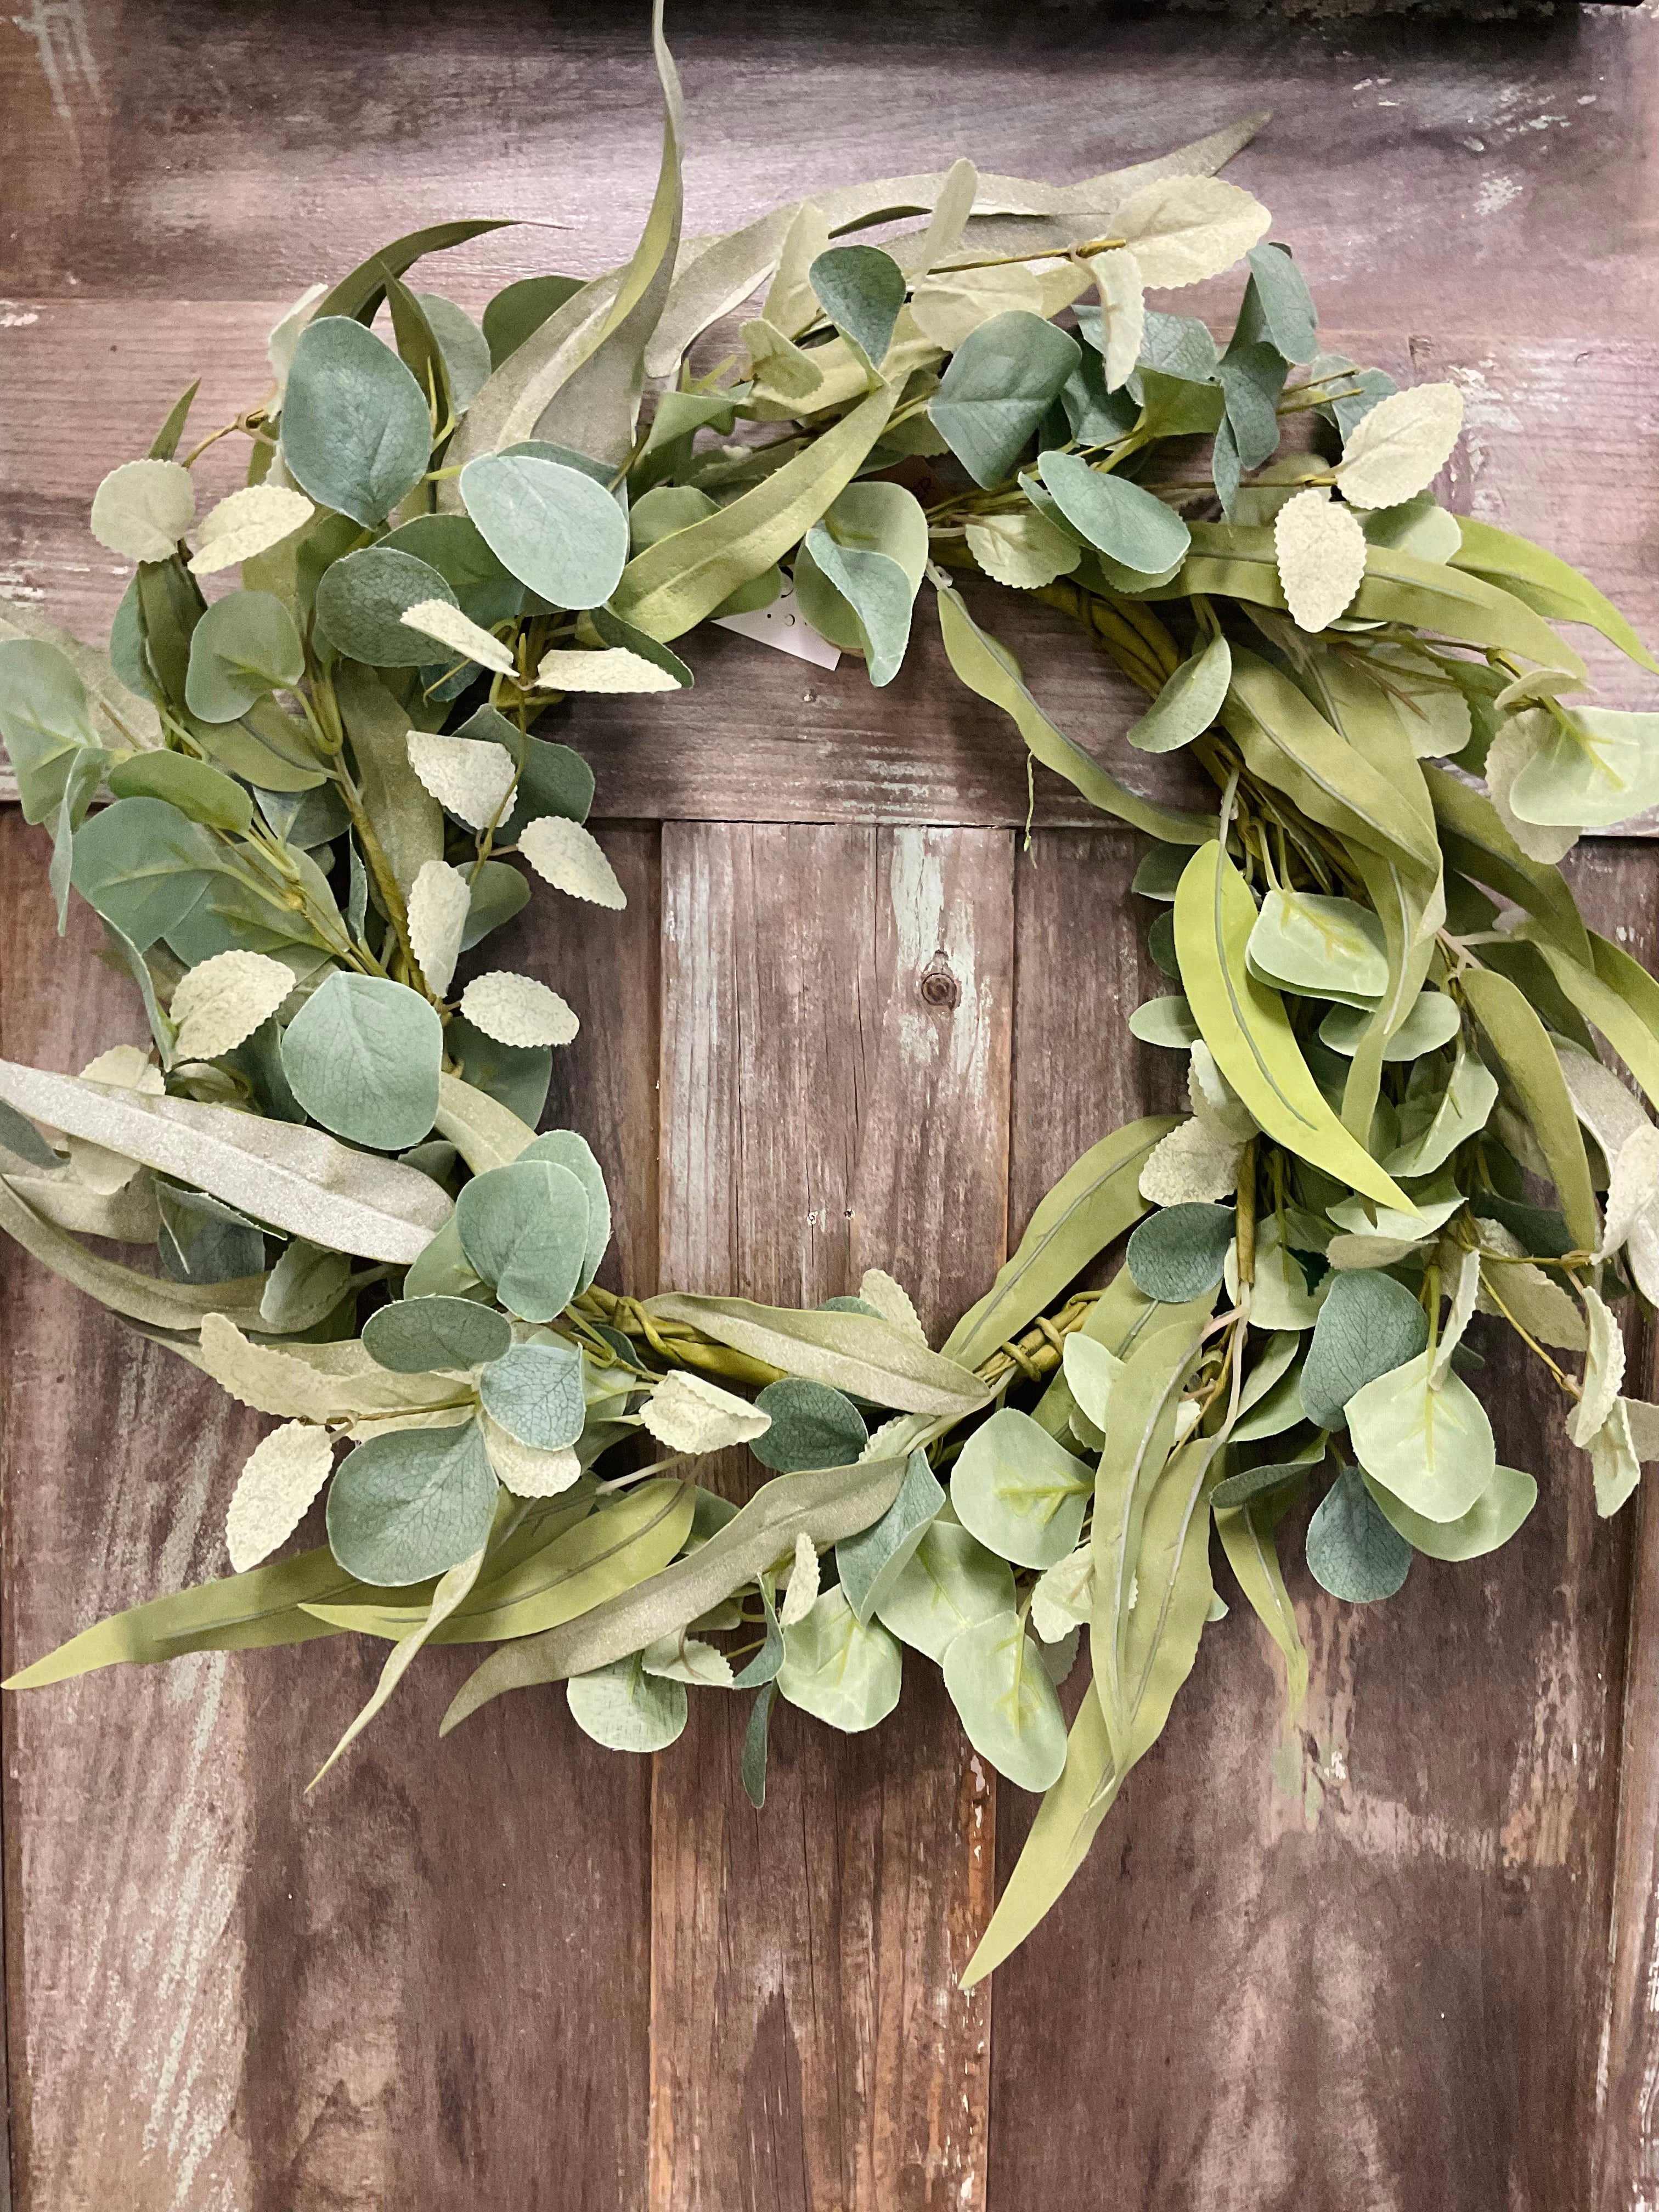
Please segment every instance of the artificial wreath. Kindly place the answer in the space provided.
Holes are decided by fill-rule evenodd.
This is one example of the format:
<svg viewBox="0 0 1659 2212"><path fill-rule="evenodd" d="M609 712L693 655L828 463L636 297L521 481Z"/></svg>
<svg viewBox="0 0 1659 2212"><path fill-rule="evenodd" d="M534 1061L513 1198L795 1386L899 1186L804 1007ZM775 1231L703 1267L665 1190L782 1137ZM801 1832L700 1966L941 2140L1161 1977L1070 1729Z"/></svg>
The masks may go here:
<svg viewBox="0 0 1659 2212"><path fill-rule="evenodd" d="M1555 556L1436 502L1462 400L1322 351L1306 284L1254 198L1214 175L1251 126L1067 188L951 170L830 191L720 238L681 241L678 87L659 32L665 150L649 222L624 269L511 284L482 318L404 281L416 262L491 226L458 222L403 238L289 313L270 337L275 390L181 458L192 392L93 501L94 535L137 565L105 654L8 609L0 649L0 724L29 820L51 828L58 915L77 891L143 994L155 1049L116 1046L75 1077L0 1062L0 1224L31 1254L279 1424L252 1452L228 1506L229 1576L100 1622L13 1679L32 1688L112 1663L358 1632L392 1647L359 1734L427 1643L490 1644L443 1725L509 1688L560 1682L580 1727L618 1750L659 1751L684 1728L690 1690L751 1697L743 1778L759 1806L774 1698L855 1731L896 1706L906 1648L936 1664L976 1750L1044 1803L969 1976L1006 1957L1068 1881L1217 1620L1211 1530L1302 1692L1308 1667L1275 1545L1285 1511L1314 1485L1307 1565L1341 1600L1387 1599L1413 1558L1472 1559L1513 1535L1536 1498L1531 1476L1498 1463L1465 1334L1477 1312L1506 1321L1547 1368L1606 1514L1659 1453L1659 1407L1624 1396L1620 1307L1659 1300L1659 1133L1600 1045L1659 1103L1659 982L1584 925L1557 865L1577 836L1659 802L1659 718L1563 703L1586 676L1559 623L1587 623L1659 673L1618 611ZM611 1231L605 1181L578 1133L534 1133L573 1011L531 977L459 963L545 883L605 909L623 898L585 818L592 774L535 726L558 700L689 685L675 641L702 621L767 605L788 578L802 616L887 684L928 600L957 678L1006 712L1035 758L1154 842L1134 880L1170 990L1130 1016L1136 1037L1186 1056L1192 1109L1107 1134L1049 1192L996 1281L936 1350L886 1273L809 1312L721 1297L616 1297L595 1282ZM1131 742L1191 754L1220 797L1191 813L1137 797L1057 727L952 579L972 569L1072 611L1149 697ZM1231 337L1144 301L1245 265ZM247 484L198 516L191 463L226 434L249 441ZM744 1444L771 1474L742 1507L697 1480L702 1456ZM688 349L756 296L738 355L694 374ZM1068 1733L1057 1692L1087 1630L1092 1676ZM326 1546L276 1558L326 1486ZM1070 1290L1129 1231L1104 1289Z"/></svg>

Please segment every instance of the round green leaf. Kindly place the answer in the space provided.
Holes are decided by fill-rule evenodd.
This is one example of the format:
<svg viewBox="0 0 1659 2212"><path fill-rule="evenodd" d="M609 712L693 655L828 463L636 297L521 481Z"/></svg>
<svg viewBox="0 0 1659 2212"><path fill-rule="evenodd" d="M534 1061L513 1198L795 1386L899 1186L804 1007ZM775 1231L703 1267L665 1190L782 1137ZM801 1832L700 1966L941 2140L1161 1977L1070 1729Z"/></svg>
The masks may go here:
<svg viewBox="0 0 1659 2212"><path fill-rule="evenodd" d="M539 1450L555 1450L574 1444L581 1435L586 1418L582 1353L570 1344L533 1342L517 1344L487 1368L480 1382L480 1398L489 1416L520 1442Z"/></svg>
<svg viewBox="0 0 1659 2212"><path fill-rule="evenodd" d="M587 1141L574 1130L553 1130L538 1137L519 1156L520 1159L545 1159L568 1170L582 1185L589 1203L587 1245L577 1294L586 1289L595 1277L609 1244L612 1229L611 1209L603 1171Z"/></svg>
<svg viewBox="0 0 1659 2212"><path fill-rule="evenodd" d="M902 1651L896 1640L879 1625L861 1627L839 1585L820 1595L805 1620L785 1629L785 1656L776 1680L780 1692L790 1703L845 1733L860 1732L878 1724L897 1705L902 1682Z"/></svg>
<svg viewBox="0 0 1659 2212"><path fill-rule="evenodd" d="M1272 889L1266 895L1246 946L1246 963L1252 975L1276 988L1353 1006L1369 1006L1388 988L1389 962L1382 921L1373 912L1346 898Z"/></svg>
<svg viewBox="0 0 1659 2212"><path fill-rule="evenodd" d="M1429 1355L1426 1350L1409 1363L1368 1383L1348 1401L1346 1413L1352 1448L1365 1470L1411 1510L1434 1522L1453 1522L1466 1514L1491 1484L1496 1473L1495 1445L1490 1421L1480 1401L1457 1373L1449 1370L1437 1387L1429 1382Z"/></svg>
<svg viewBox="0 0 1659 2212"><path fill-rule="evenodd" d="M525 584L556 607L585 610L602 605L616 588L629 555L629 523L622 509L605 488L576 468L529 454L489 454L470 462L461 473L460 491L468 513L498 558Z"/></svg>
<svg viewBox="0 0 1659 2212"><path fill-rule="evenodd" d="M461 940L462 951L471 950L490 933L514 916L527 902L530 896L528 881L523 872L507 863L491 860L480 863L471 875L470 903Z"/></svg>
<svg viewBox="0 0 1659 2212"><path fill-rule="evenodd" d="M1130 742L1145 752L1161 753L1182 748L1206 732L1218 715L1231 678L1231 654L1226 639L1218 631L1198 653L1182 662L1167 680L1151 708L1126 732Z"/></svg>
<svg viewBox="0 0 1659 2212"><path fill-rule="evenodd" d="M848 1465L857 1461L869 1439L866 1425L856 1406L837 1389L791 1376L765 1387L756 1399L757 1410L768 1413L771 1425L766 1434L751 1441L750 1448L764 1466L781 1473Z"/></svg>
<svg viewBox="0 0 1659 2212"><path fill-rule="evenodd" d="M252 801L245 787L211 766L176 752L157 751L136 754L111 772L108 781L114 798L149 797L163 800L195 822L232 832L246 832L252 823Z"/></svg>
<svg viewBox="0 0 1659 2212"><path fill-rule="evenodd" d="M1047 411L1083 357L1079 343L1042 317L1024 310L1012 310L978 326L955 352L927 410L929 419L977 483L988 489L1008 477Z"/></svg>
<svg viewBox="0 0 1659 2212"><path fill-rule="evenodd" d="M1421 992L1401 1025L1383 1046L1382 1059L1386 1063L1412 1060L1450 1042L1458 1033L1462 1020L1457 1003L1448 994L1432 988ZM1371 1021L1371 1010L1338 1005L1322 1019L1318 1034L1322 1042L1348 1057L1356 1054Z"/></svg>
<svg viewBox="0 0 1659 2212"><path fill-rule="evenodd" d="M1234 1210L1214 1204L1187 1203L1158 1211L1140 1224L1129 1240L1126 1257L1132 1279L1146 1296L1163 1303L1182 1304L1202 1295L1221 1280L1226 1259L1237 1231Z"/></svg>
<svg viewBox="0 0 1659 2212"><path fill-rule="evenodd" d="M437 571L450 586L463 612L485 629L515 617L523 611L526 594L524 586L501 564L468 516L458 514L420 515L400 526L380 541L380 549L411 555Z"/></svg>
<svg viewBox="0 0 1659 2212"><path fill-rule="evenodd" d="M313 1119L337 1135L375 1151L403 1151L425 1139L435 1119L443 1047L443 1029L434 1008L417 993L393 981L336 971L313 994L282 1036L282 1066L297 1100Z"/></svg>
<svg viewBox="0 0 1659 2212"><path fill-rule="evenodd" d="M329 316L311 321L300 337L287 380L281 422L283 458L291 477L315 501L366 526L378 526L422 477L431 450L431 423L428 404L416 379L395 353L363 325L349 317Z"/></svg>
<svg viewBox="0 0 1659 2212"><path fill-rule="evenodd" d="M1043 483L1068 522L1090 543L1124 567L1144 574L1164 574L1184 558L1192 540L1185 521L1158 497L1126 479L1093 468L1078 454L1050 453L1042 455L1039 465Z"/></svg>
<svg viewBox="0 0 1659 2212"><path fill-rule="evenodd" d="M216 724L234 721L276 689L297 684L304 672L305 660L301 639L286 606L270 593L237 590L215 603L202 615L191 635L185 696L189 710L203 721Z"/></svg>
<svg viewBox="0 0 1659 2212"><path fill-rule="evenodd" d="M550 1047L507 1045L489 1036L457 1013L446 1030L446 1050L458 1062L463 1079L506 1107L526 1125L533 1127L544 1110L550 1080L552 1052Z"/></svg>
<svg viewBox="0 0 1659 2212"><path fill-rule="evenodd" d="M1015 1609L1015 1586L1010 1565L986 1548L958 1521L934 1519L891 1588L877 1601L877 1615L892 1632L938 1662L957 1636L969 1626Z"/></svg>
<svg viewBox="0 0 1659 2212"><path fill-rule="evenodd" d="M1023 1789L1041 1792L1058 1779L1066 1762L1066 1727L1055 1688L1018 1613L1009 1610L964 1629L946 1648L942 1665L945 1686L972 1745L1001 1775Z"/></svg>
<svg viewBox="0 0 1659 2212"><path fill-rule="evenodd" d="M1499 1464L1488 1487L1465 1513L1452 1522L1437 1522L1413 1511L1379 1483L1366 1478L1372 1498L1390 1524L1416 1550L1441 1561L1459 1562L1486 1555L1507 1542L1528 1518L1537 1499L1538 1486L1528 1474Z"/></svg>
<svg viewBox="0 0 1659 2212"><path fill-rule="evenodd" d="M325 1521L330 1547L341 1565L361 1581L380 1587L406 1585L443 1572L480 1549L489 1535L498 1490L478 1424L471 1419L459 1427L397 1431L359 1443L342 1462L330 1492Z"/></svg>
<svg viewBox="0 0 1659 2212"><path fill-rule="evenodd" d="M201 902L220 871L222 849L210 832L167 801L151 797L124 798L90 817L74 841L71 881L100 915L124 933L141 952L179 926Z"/></svg>
<svg viewBox="0 0 1659 2212"><path fill-rule="evenodd" d="M906 277L890 255L873 246L831 246L812 260L807 275L813 291L836 327L860 348L872 365L879 369L890 344L894 327L906 295Z"/></svg>
<svg viewBox="0 0 1659 2212"><path fill-rule="evenodd" d="M1409 1570L1413 1548L1386 1519L1356 1468L1345 1468L1311 1517L1306 1535L1307 1565L1321 1586L1345 1601L1361 1603L1391 1598L1402 1585Z"/></svg>
<svg viewBox="0 0 1659 2212"><path fill-rule="evenodd" d="M951 1474L951 1501L959 1520L979 1540L1001 1557L1023 1565L1046 1568L1066 1555L1077 1544L1086 1501L1096 1483L1092 1468L1070 1454L1030 1417L1013 1408L1001 1407L968 1438Z"/></svg>
<svg viewBox="0 0 1659 2212"><path fill-rule="evenodd" d="M806 587L803 608L811 621L814 590L810 580L814 574L834 589L855 616L858 632L854 646L866 653L872 684L882 688L896 674L908 641L914 591L905 571L886 554L840 546L823 522L812 526L796 564L798 596Z"/></svg>
<svg viewBox="0 0 1659 2212"><path fill-rule="evenodd" d="M1128 1017L1129 1033L1142 1042L1188 1052L1201 1036L1187 999L1182 995L1170 995L1144 1002Z"/></svg>
<svg viewBox="0 0 1659 2212"><path fill-rule="evenodd" d="M1317 1426L1331 1431L1344 1425L1348 1401L1367 1384L1414 1359L1427 1346L1429 1332L1427 1317L1419 1302L1402 1284L1376 1269L1338 1272L1321 1307L1301 1376L1300 1389L1303 1410Z"/></svg>
<svg viewBox="0 0 1659 2212"><path fill-rule="evenodd" d="M666 1748L677 1740L685 1728L688 1709L687 1686L678 1680L646 1674L637 1653L597 1671L571 1677L566 1686L567 1701L574 1718L586 1735L610 1749L648 1754Z"/></svg>
<svg viewBox="0 0 1659 2212"><path fill-rule="evenodd" d="M544 1160L518 1160L476 1177L459 1194L455 1217L461 1246L466 1259L511 1311L532 1322L554 1320L575 1294L587 1251L589 1204L581 1183L568 1169Z"/></svg>
<svg viewBox="0 0 1659 2212"><path fill-rule="evenodd" d="M365 1349L380 1365L395 1372L410 1373L467 1369L500 1359L512 1347L512 1328L503 1314L475 1300L446 1295L407 1297L378 1310L363 1327L362 1340Z"/></svg>
<svg viewBox="0 0 1659 2212"><path fill-rule="evenodd" d="M401 622L404 612L432 599L454 605L458 598L445 576L422 557L385 544L362 549L333 562L325 572L316 593L316 616L329 641L345 657L377 667L410 667L422 665L434 656L434 641Z"/></svg>

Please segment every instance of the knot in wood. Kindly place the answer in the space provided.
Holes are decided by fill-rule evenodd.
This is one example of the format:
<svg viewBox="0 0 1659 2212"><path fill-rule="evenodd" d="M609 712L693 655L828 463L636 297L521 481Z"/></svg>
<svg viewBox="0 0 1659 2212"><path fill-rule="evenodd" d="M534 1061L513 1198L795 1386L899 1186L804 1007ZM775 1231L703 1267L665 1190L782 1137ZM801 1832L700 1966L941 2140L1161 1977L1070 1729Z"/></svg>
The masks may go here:
<svg viewBox="0 0 1659 2212"><path fill-rule="evenodd" d="M951 971L945 952L941 950L936 953L920 979L920 994L925 1004L934 1008L951 1008L959 1005L962 988Z"/></svg>

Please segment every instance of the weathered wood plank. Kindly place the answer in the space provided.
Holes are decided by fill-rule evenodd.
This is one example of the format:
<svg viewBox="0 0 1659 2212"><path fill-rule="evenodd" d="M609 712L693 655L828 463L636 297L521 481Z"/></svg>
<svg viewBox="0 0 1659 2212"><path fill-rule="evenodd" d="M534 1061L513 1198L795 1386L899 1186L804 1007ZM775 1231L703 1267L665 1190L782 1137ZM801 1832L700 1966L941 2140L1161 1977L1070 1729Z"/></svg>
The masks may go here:
<svg viewBox="0 0 1659 2212"><path fill-rule="evenodd" d="M1418 1559L1403 1593L1385 1607L1340 1607L1299 1566L1300 1527L1287 1534L1291 1586L1313 1663L1310 1700L1294 1726L1285 1725L1282 1668L1222 1567L1232 1615L1209 1631L1162 1742L1143 1764L1058 1910L995 1979L991 2198L997 2212L1068 2200L1085 2173L1103 2200L1230 2212L1284 2201L1547 2209L1588 2202L1612 1893L1630 1528L1595 1520L1585 1458L1560 1442L1560 1401L1486 1329L1480 1340L1502 1457L1540 1474L1540 1504L1517 1540L1491 1560L1452 1569ZM1115 878L1096 861L1087 914L1060 870L1036 872L1022 896L1015 1097L1015 1220L1048 1176L1021 1171L1024 1146L1060 1122L1068 1143L1152 1101L1166 1076L1120 1075L1111 1042L1068 1060L1026 1048L1116 981L1112 1039L1134 974L1120 946L1125 859ZM1628 845L1580 858L1577 880L1594 920L1625 919L1633 951L1651 962L1656 950L1648 854ZM1028 1826L1028 1803L1003 1792L998 1856L1006 1879ZM1638 2136L1633 2088L1609 2127ZM1088 2111L1087 2145L1054 2114Z"/></svg>
<svg viewBox="0 0 1659 2212"><path fill-rule="evenodd" d="M303 1784L374 1685L385 1647L340 1643L112 1674L4 1704L11 2056L20 2205L82 2212L116 2195L140 2212L181 2204L481 2206L504 2212L549 2200L548 2131L526 2116L580 2114L558 2154L563 2201L638 2204L644 2193L648 2075L649 1773L583 1738L555 1692L490 1707L441 1750L435 1723L474 1654L435 1654L313 1799ZM234 1472L264 1425L158 1347L149 1347L9 1247L0 1265L6 1296L6 1664L35 1655L106 1610L226 1570L222 1526ZM509 956L559 983L585 1018L561 1080L580 1091L580 1121L611 1171L629 1282L651 1287L655 1255L656 833L618 831L606 840L632 907L617 916L544 897ZM66 948L51 938L43 839L11 813L0 823L7 893L0 1042L9 1054L72 1067L115 1037L141 1035L131 994L94 961L84 908Z"/></svg>
<svg viewBox="0 0 1659 2212"><path fill-rule="evenodd" d="M988 2008L954 1987L988 1902L991 1781L961 1739L934 1671L911 1653L902 1711L868 1740L841 1738L783 1705L775 1711L769 1801L756 1815L737 1774L748 1700L696 1698L688 1735L659 1762L654 1802L653 2212L829 2212L878 2205L910 2212L984 2204ZM1005 1201L1012 933L1010 840L1001 833L707 826L664 830L663 1275L678 1285L808 1303L855 1286L864 1267L883 1264L903 1280L933 1331L979 1291L999 1252Z"/></svg>

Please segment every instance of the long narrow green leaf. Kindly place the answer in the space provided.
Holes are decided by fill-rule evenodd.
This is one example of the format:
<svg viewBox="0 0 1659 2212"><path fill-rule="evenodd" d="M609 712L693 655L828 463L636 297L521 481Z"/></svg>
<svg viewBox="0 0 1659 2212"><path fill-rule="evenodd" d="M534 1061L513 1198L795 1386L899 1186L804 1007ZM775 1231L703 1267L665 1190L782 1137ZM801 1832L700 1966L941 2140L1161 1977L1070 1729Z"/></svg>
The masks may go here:
<svg viewBox="0 0 1659 2212"><path fill-rule="evenodd" d="M1619 610L1579 572L1558 556L1516 534L1467 516L1457 517L1462 543L1450 564L1496 583L1550 621L1582 623L1598 630L1637 664L1658 675L1659 664Z"/></svg>
<svg viewBox="0 0 1659 2212"><path fill-rule="evenodd" d="M1569 1000L1607 1040L1636 1078L1651 1103L1659 1108L1659 988L1638 963L1600 937L1592 939L1596 964L1594 969L1571 959L1530 924L1525 927Z"/></svg>
<svg viewBox="0 0 1659 2212"><path fill-rule="evenodd" d="M1275 1540L1275 1526L1290 1504L1288 1496L1276 1505L1265 1495L1233 1508L1218 1510L1214 1516L1216 1528L1229 1562L1249 1602L1285 1659L1288 1712L1293 1718L1305 1700L1309 1678L1309 1659L1285 1580Z"/></svg>
<svg viewBox="0 0 1659 2212"><path fill-rule="evenodd" d="M264 1274L200 1287L146 1274L90 1253L77 1239L37 1213L4 1178L0 1178L0 1229L58 1275L111 1309L144 1327L163 1332L197 1331L208 1312L223 1312L247 1329L268 1328L261 1317L259 1303L267 1278Z"/></svg>
<svg viewBox="0 0 1659 2212"><path fill-rule="evenodd" d="M1154 1147L1178 1125L1178 1116L1156 1116L1128 1123L1094 1146L1054 1185L1039 1203L1017 1249L999 1273L990 1291L962 1316L946 1340L944 1352L969 1369L977 1368L998 1345L1019 1334L1085 1267L1150 1210L1139 1191L1139 1174Z"/></svg>
<svg viewBox="0 0 1659 2212"><path fill-rule="evenodd" d="M910 1332L874 1315L837 1310L807 1310L762 1305L741 1298L665 1293L646 1301L647 1311L661 1319L692 1324L718 1341L775 1368L905 1412L958 1419L989 1406L990 1395L970 1370L952 1355L934 1352Z"/></svg>
<svg viewBox="0 0 1659 2212"><path fill-rule="evenodd" d="M766 572L795 546L857 474L885 427L898 398L896 387L883 381L855 409L799 453L728 506L641 550L629 563L610 603L616 614L659 642L670 641L714 611L739 586Z"/></svg>
<svg viewBox="0 0 1659 2212"><path fill-rule="evenodd" d="M468 1679L446 1713L441 1732L447 1734L484 1703L507 1690L562 1680L606 1665L687 1626L790 1553L803 1533L821 1550L870 1526L890 1507L904 1479L906 1459L894 1458L781 1475L769 1482L707 1543L647 1581L557 1628L513 1644L488 1660Z"/></svg>
<svg viewBox="0 0 1659 2212"><path fill-rule="evenodd" d="M1543 1152L1571 1236L1580 1250L1594 1251L1601 1241L1595 1198L1579 1122L1554 1049L1540 1022L1514 981L1490 969L1469 969L1461 979L1465 998L1494 1047Z"/></svg>
<svg viewBox="0 0 1659 2212"><path fill-rule="evenodd" d="M1227 1079L1266 1133L1302 1158L1373 1199L1411 1214L1411 1201L1331 1110L1306 1063L1279 993L1249 974L1244 952L1257 915L1255 903L1242 877L1213 839L1188 862L1175 902L1175 939L1182 984L1202 1035Z"/></svg>
<svg viewBox="0 0 1659 2212"><path fill-rule="evenodd" d="M341 279L313 309L313 319L347 315L370 323L386 294L386 274L401 277L415 262L430 253L443 251L501 228L512 227L514 218L459 220L435 225L404 235L377 252Z"/></svg>
<svg viewBox="0 0 1659 2212"><path fill-rule="evenodd" d="M969 689L1002 709L1014 721L1034 757L1066 780L1094 805L1167 842L1194 847L1214 833L1210 817L1164 806L1128 790L1045 715L996 643L975 623L958 592L934 574L941 633L953 671Z"/></svg>

